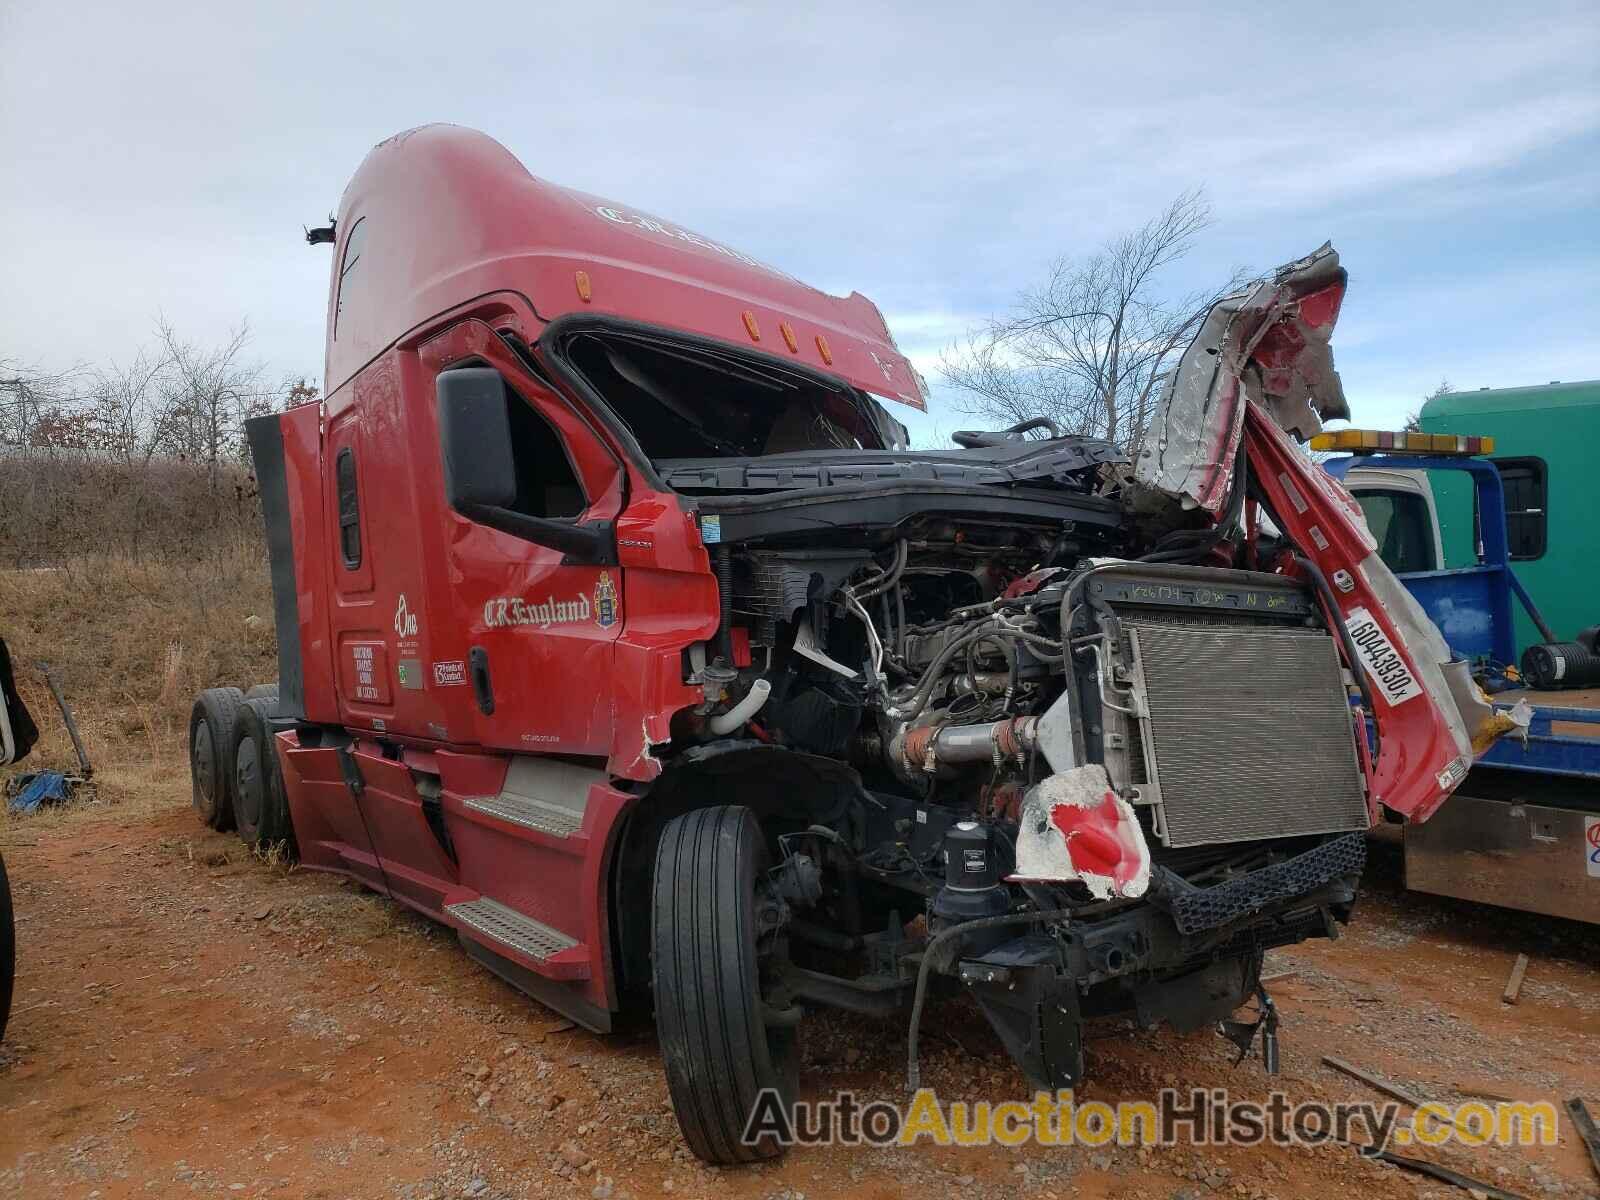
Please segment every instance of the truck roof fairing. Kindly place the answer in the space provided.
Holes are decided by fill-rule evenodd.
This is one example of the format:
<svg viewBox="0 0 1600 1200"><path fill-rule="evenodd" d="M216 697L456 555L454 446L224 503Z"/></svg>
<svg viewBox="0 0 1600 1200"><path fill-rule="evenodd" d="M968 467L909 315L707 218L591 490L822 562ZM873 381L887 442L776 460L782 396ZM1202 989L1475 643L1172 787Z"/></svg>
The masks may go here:
<svg viewBox="0 0 1600 1200"><path fill-rule="evenodd" d="M542 324L569 313L603 313L680 328L831 374L864 391L921 409L926 406L923 382L896 346L878 307L857 292L840 298L821 292L733 248L633 208L538 179L495 139L461 127L431 124L387 138L369 153L340 200L327 325L326 383L330 394L390 345L445 310L497 293L520 294ZM351 239L358 236L357 262L347 263Z"/></svg>

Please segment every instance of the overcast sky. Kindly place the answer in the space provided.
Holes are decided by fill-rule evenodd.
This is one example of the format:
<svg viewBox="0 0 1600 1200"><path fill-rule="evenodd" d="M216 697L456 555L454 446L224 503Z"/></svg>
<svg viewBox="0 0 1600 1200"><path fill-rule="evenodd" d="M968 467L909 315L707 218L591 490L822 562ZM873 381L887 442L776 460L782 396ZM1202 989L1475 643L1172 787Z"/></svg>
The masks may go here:
<svg viewBox="0 0 1600 1200"><path fill-rule="evenodd" d="M435 120L477 126L503 141L534 173L665 216L832 291L869 294L936 389L935 421L916 423L922 436L971 424L936 385L939 349L1041 276L1045 263L1141 223L1187 187L1204 186L1218 218L1171 280L1174 293L1223 279L1236 264L1269 268L1333 239L1352 277L1334 349L1357 422L1391 426L1443 377L1462 389L1598 377L1600 364L1600 3L1380 3L1195 10L1199 6L797 3L709 6L651 3L469 6L389 0L360 14L353 5L2 2L0 6L0 224L6 285L0 293L0 353L52 365L130 357L161 312L194 339L214 339L245 318L271 374L320 376L328 248L304 245L300 226L324 221L367 149L392 132Z"/></svg>

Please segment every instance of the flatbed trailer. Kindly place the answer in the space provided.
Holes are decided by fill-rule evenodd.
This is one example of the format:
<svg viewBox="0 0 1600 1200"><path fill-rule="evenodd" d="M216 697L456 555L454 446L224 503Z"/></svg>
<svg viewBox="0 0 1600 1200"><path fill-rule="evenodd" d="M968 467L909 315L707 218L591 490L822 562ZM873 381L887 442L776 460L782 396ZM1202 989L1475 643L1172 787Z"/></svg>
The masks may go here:
<svg viewBox="0 0 1600 1200"><path fill-rule="evenodd" d="M1600 924L1600 687L1543 690L1524 687L1501 691L1492 696L1496 710L1527 721L1523 730L1498 739L1481 752L1462 786L1428 823L1403 825L1406 886L1412 890ZM1424 481L1412 494L1425 498L1434 531L1438 525L1424 471L1468 472L1476 489L1480 550L1477 565L1445 569L1437 552L1431 570L1395 572L1461 657L1485 665L1517 662L1513 615L1515 599L1549 642L1558 641L1511 567L1501 477L1493 463L1477 457L1389 451L1334 460L1324 466L1364 504L1412 479Z"/></svg>

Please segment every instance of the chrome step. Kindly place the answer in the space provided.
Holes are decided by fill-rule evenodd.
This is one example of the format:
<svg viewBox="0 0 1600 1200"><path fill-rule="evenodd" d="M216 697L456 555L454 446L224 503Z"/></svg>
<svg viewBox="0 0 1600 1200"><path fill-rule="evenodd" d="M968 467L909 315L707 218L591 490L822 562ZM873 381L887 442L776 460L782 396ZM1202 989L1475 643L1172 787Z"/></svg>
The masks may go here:
<svg viewBox="0 0 1600 1200"><path fill-rule="evenodd" d="M561 932L488 897L481 897L475 900L448 905L445 910L449 916L495 942L510 947L531 959L542 960L579 945L576 940Z"/></svg>
<svg viewBox="0 0 1600 1200"><path fill-rule="evenodd" d="M467 797L463 801L464 807L510 823L561 838L570 837L581 828L582 812L531 797L505 792L494 796Z"/></svg>

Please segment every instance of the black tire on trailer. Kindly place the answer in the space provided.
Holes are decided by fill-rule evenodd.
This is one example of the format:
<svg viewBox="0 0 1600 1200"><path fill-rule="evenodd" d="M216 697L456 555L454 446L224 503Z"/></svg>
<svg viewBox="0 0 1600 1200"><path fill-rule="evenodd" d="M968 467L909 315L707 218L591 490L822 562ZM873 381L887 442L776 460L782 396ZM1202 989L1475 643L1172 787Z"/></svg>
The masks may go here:
<svg viewBox="0 0 1600 1200"><path fill-rule="evenodd" d="M15 933L12 900L3 858L0 858L0 1039L3 1039L12 1003L15 968Z"/></svg>
<svg viewBox="0 0 1600 1200"><path fill-rule="evenodd" d="M192 709L189 732L189 747L194 805L205 823L213 829L226 830L233 827L233 770L232 749L237 716L244 694L235 687L209 688L201 693Z"/></svg>
<svg viewBox="0 0 1600 1200"><path fill-rule="evenodd" d="M262 826L264 813L267 807L273 761L270 729L265 718L273 702L263 697L246 698L238 710L230 753L233 764L233 809L236 829L245 845L253 849L263 847Z"/></svg>
<svg viewBox="0 0 1600 1200"><path fill-rule="evenodd" d="M772 1023L762 997L763 965L756 934L755 886L765 873L769 856L756 818L748 807L720 806L691 811L667 823L656 850L652 907L652 977L657 1029L674 1111L690 1150L708 1163L731 1164L778 1157L786 1148L770 1136L748 1145L741 1136L759 1099L767 1088L791 1116L797 1090L798 1042L794 1026Z"/></svg>

